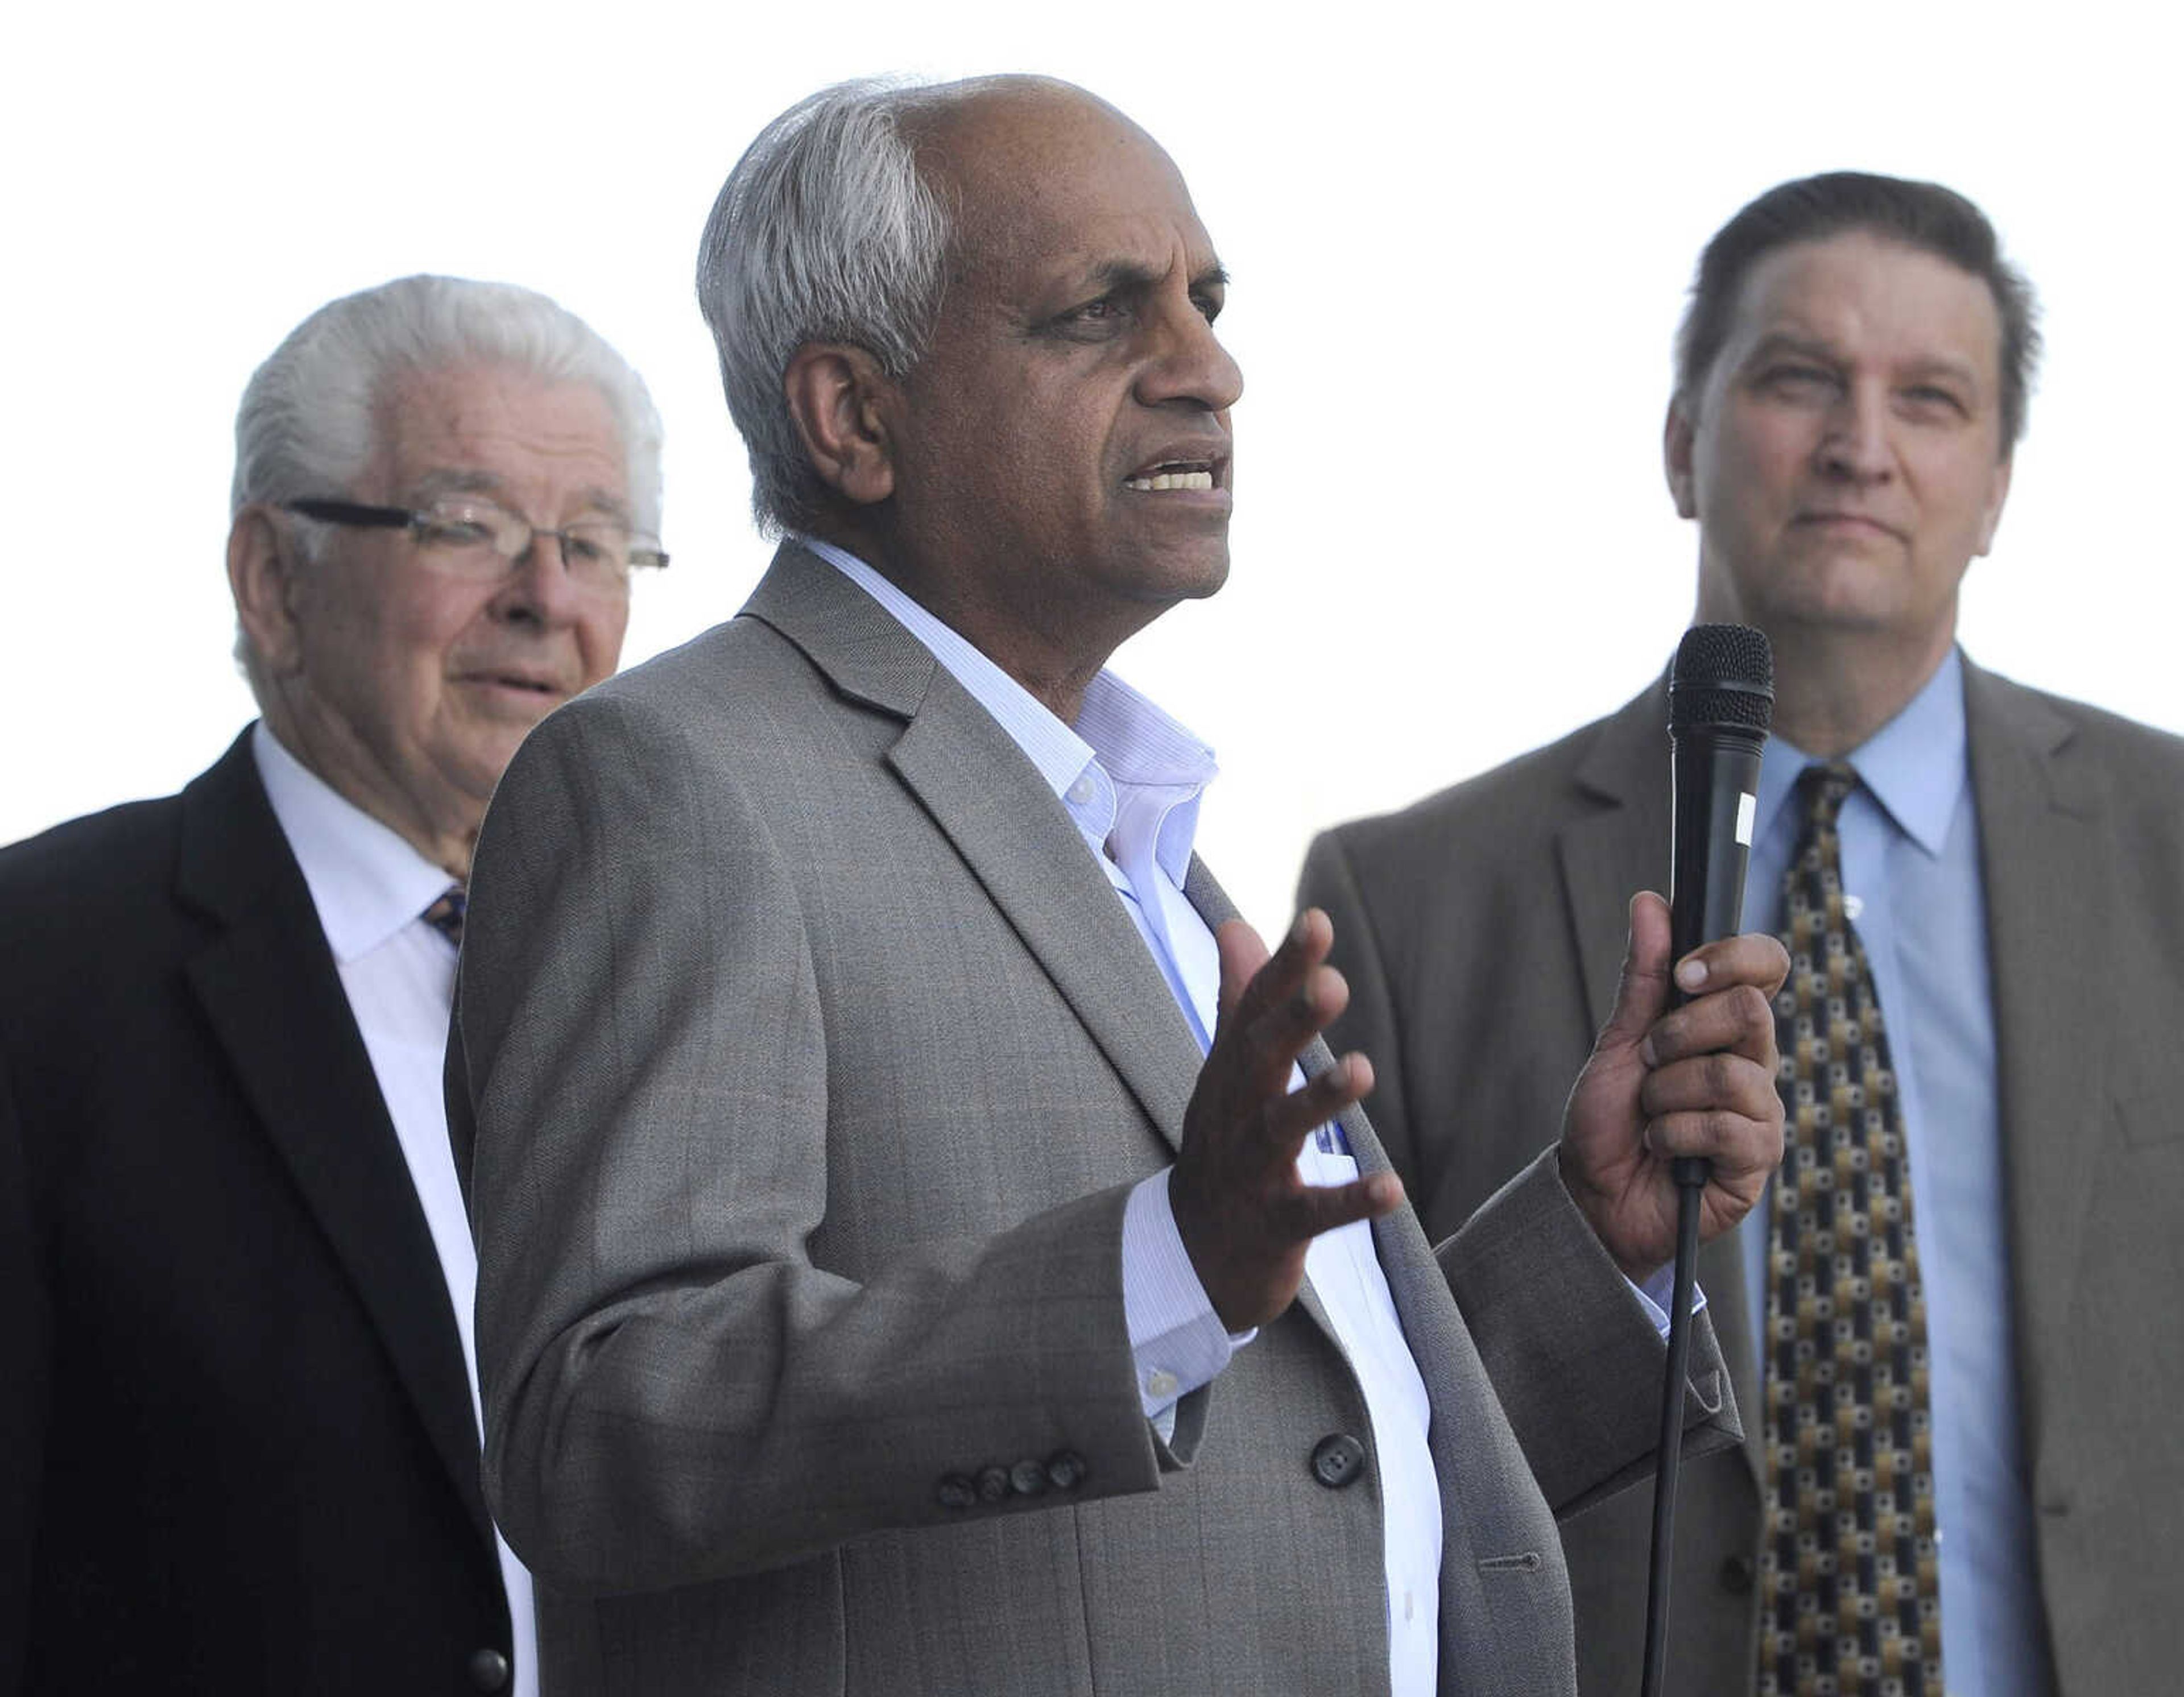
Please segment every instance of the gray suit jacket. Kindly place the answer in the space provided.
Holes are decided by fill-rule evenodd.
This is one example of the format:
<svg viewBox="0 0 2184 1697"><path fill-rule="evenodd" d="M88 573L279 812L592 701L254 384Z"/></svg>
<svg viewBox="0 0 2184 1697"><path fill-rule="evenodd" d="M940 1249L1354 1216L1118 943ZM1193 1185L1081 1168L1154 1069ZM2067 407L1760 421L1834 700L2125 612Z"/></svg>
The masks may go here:
<svg viewBox="0 0 2184 1697"><path fill-rule="evenodd" d="M532 735L495 795L476 854L450 1075L458 1160L471 1170L490 1501L541 1586L542 1663L549 1692L989 1694L1385 1691L1388 1678L1379 1474L1330 1489L1309 1465L1324 1436L1371 1433L1358 1386L1310 1293L1182 1405L1172 1444L1142 1417L1123 1314L1118 1232L1129 1188L1172 1160L1201 1057L1156 965L1061 806L1005 732L894 619L833 570L788 546L738 619L587 694ZM1546 1163L1435 1256L1407 1209L1375 1228L1379 1255L1432 1399L1431 1447L1445 1497L1441 1690L1512 1694L1574 1690L1568 1588L1549 1505L1581 1505L1644 1472L1662 1348ZM1691 1449L1736 1441L1712 1338L1702 1339ZM1385 1161L1361 1114L1347 1124L1362 1164ZM1201 868L1190 889L1211 919L1228 910Z"/></svg>
<svg viewBox="0 0 2184 1697"><path fill-rule="evenodd" d="M1981 836L2015 1278L2012 1302L2043 1596L2061 1691L2077 1697L2170 1689L2184 1650L2184 755L2177 738L2020 686L1965 665L1970 752ZM1614 715L1399 814L1340 826L1312 845L1301 896L1329 910L1354 1001L1335 1036L1376 1061L1375 1121L1429 1228L1464 1216L1555 1134L1563 1102L1552 1081L1580 1063L1610 1006L1633 888L1666 889L1670 823L1665 687L1658 684ZM1680 1497L1670 1691L1719 1693L1748 1689L1755 1658L1759 1459L1755 1438L1685 1468ZM1576 1605L1582 1689L1591 1697L1635 1691L1648 1547L1649 1492L1603 1503L1563 1527ZM1700 1268L1740 1404L1758 1406L1740 1249L1732 1233L1702 1251Z"/></svg>

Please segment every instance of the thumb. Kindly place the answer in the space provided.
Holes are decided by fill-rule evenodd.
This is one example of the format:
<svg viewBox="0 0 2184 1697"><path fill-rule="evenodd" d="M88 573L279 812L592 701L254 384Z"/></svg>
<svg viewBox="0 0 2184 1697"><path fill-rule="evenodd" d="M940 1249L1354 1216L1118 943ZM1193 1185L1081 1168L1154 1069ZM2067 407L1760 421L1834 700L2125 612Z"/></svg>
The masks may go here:
<svg viewBox="0 0 2184 1697"><path fill-rule="evenodd" d="M1215 934L1220 964L1219 1019L1223 1024L1230 1018L1245 988L1270 958L1270 950L1251 926L1241 918L1233 918L1217 926Z"/></svg>
<svg viewBox="0 0 2184 1697"><path fill-rule="evenodd" d="M1670 925L1668 905L1661 895L1641 890L1630 901L1629 943L1613 1010L1596 1045L1596 1053L1636 1047L1670 1004L1673 995Z"/></svg>

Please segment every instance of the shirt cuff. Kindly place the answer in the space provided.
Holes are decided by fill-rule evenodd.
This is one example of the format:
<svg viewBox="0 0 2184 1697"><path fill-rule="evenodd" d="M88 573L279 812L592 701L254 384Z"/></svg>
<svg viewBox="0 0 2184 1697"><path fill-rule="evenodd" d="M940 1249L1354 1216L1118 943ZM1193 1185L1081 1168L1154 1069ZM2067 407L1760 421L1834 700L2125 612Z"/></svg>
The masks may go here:
<svg viewBox="0 0 2184 1697"><path fill-rule="evenodd" d="M1256 1329L1232 1335L1222 1324L1202 1287L1176 1227L1168 1194L1168 1169L1139 1182L1127 1200L1122 1234L1122 1266L1127 1325L1143 1410L1156 1425L1173 1419L1173 1405L1180 1398L1211 1382L1225 1366L1234 1350L1256 1337Z"/></svg>
<svg viewBox="0 0 2184 1697"><path fill-rule="evenodd" d="M1661 1337L1665 1340L1671 1327L1670 1305L1673 1301L1674 1264L1672 1260L1659 1269L1642 1285L1625 1277L1625 1281ZM1694 1284L1691 1314L1695 1316L1706 1310L1707 1300L1703 1289Z"/></svg>

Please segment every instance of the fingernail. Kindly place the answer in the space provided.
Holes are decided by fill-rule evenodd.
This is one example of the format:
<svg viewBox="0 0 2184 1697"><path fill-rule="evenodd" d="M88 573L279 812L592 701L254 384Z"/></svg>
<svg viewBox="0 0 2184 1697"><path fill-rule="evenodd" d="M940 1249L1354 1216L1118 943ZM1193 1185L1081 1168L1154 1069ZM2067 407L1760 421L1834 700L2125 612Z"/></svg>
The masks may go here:
<svg viewBox="0 0 2184 1697"><path fill-rule="evenodd" d="M1680 988L1687 991L1694 991L1702 988L1708 981L1708 968L1702 960L1692 957L1680 963L1675 970L1675 981Z"/></svg>
<svg viewBox="0 0 2184 1697"><path fill-rule="evenodd" d="M1641 1060L1649 1068L1658 1065L1658 1054L1652 1036L1649 1033L1641 1043L1640 1049Z"/></svg>
<svg viewBox="0 0 2184 1697"><path fill-rule="evenodd" d="M1294 919L1288 938L1292 943L1301 946L1305 942L1307 932L1307 912L1300 912Z"/></svg>

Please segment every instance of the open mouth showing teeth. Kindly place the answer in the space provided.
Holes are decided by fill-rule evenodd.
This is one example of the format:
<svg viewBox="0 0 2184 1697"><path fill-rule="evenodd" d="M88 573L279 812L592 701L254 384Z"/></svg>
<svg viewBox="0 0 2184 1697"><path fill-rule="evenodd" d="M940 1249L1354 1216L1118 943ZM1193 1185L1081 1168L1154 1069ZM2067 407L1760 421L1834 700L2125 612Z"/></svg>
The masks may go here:
<svg viewBox="0 0 2184 1697"><path fill-rule="evenodd" d="M1212 469L1205 462L1168 462L1126 479L1124 487L1135 492L1150 492L1169 490L1209 490L1214 487Z"/></svg>

